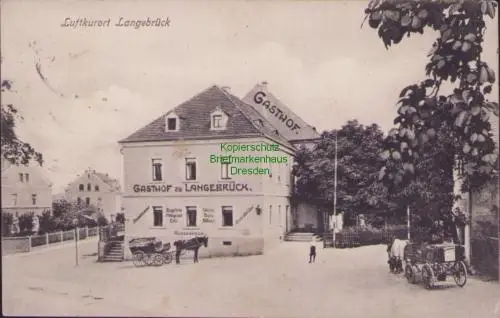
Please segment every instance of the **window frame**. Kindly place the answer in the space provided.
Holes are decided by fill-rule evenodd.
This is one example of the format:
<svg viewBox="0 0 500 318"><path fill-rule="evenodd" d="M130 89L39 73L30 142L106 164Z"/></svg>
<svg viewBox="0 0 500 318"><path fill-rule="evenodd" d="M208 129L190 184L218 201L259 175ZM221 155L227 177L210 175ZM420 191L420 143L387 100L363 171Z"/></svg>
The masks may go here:
<svg viewBox="0 0 500 318"><path fill-rule="evenodd" d="M234 227L234 211L233 206L221 206L222 222L222 227L228 228L233 227ZM226 224L226 222L225 215L227 214L230 213L231 217L231 224Z"/></svg>
<svg viewBox="0 0 500 318"><path fill-rule="evenodd" d="M32 201L32 205L34 205L34 207L37 203L37 194L33 194L31 195Z"/></svg>
<svg viewBox="0 0 500 318"><path fill-rule="evenodd" d="M30 178L30 174L29 173L25 173L24 176L25 182L28 183L29 183Z"/></svg>
<svg viewBox="0 0 500 318"><path fill-rule="evenodd" d="M92 191L92 187L91 183L88 183L87 186L87 192L91 192Z"/></svg>
<svg viewBox="0 0 500 318"><path fill-rule="evenodd" d="M211 126L213 130L219 130L224 128L223 122L224 116L220 113L214 113L216 114L212 114ZM217 126L216 124L217 122Z"/></svg>
<svg viewBox="0 0 500 318"><path fill-rule="evenodd" d="M84 192L85 188L84 184L79 184L79 192Z"/></svg>
<svg viewBox="0 0 500 318"><path fill-rule="evenodd" d="M174 117L167 117L167 121L166 125L167 127L167 131L177 131L178 122L178 118ZM173 130L170 125L172 122L174 127Z"/></svg>
<svg viewBox="0 0 500 318"><path fill-rule="evenodd" d="M232 179L230 175L230 164L228 163L222 163L221 161L221 168L220 179L223 180L230 180ZM224 171L226 174L226 176L224 175ZM227 170L225 171L223 170Z"/></svg>
<svg viewBox="0 0 500 318"><path fill-rule="evenodd" d="M198 227L198 207L196 206L187 206L185 207L186 219L186 227L190 228L194 228ZM190 225L190 221L189 212L193 212L194 209L195 216L194 221L194 225Z"/></svg>
<svg viewBox="0 0 500 318"><path fill-rule="evenodd" d="M90 197L86 197L85 200L85 206L88 206L86 207L90 206Z"/></svg>
<svg viewBox="0 0 500 318"><path fill-rule="evenodd" d="M156 206L152 206L153 216L153 224L152 226L156 228L160 228L164 227L164 207L160 205ZM155 225L156 222L154 221L157 221L156 216L158 212L160 217L159 220L160 225Z"/></svg>
<svg viewBox="0 0 500 318"><path fill-rule="evenodd" d="M197 159L193 157L187 157L189 158L185 158L185 180L188 181L196 181L198 177L197 168ZM194 165L194 177L188 178L188 166Z"/></svg>
<svg viewBox="0 0 500 318"><path fill-rule="evenodd" d="M152 158L151 161L151 171L152 175L151 175L153 183L154 182L161 182L163 181L164 169L163 159L159 158ZM158 179L156 173L157 171L155 170L157 165L159 165L159 173L160 175Z"/></svg>
<svg viewBox="0 0 500 318"><path fill-rule="evenodd" d="M23 173L19 173L19 180L22 184L24 181L24 174Z"/></svg>

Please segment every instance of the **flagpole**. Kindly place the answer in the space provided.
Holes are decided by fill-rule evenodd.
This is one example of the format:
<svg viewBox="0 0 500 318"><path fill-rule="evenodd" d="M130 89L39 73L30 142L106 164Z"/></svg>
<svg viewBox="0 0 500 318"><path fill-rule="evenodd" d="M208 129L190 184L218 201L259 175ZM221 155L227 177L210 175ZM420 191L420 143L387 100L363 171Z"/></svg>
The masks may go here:
<svg viewBox="0 0 500 318"><path fill-rule="evenodd" d="M337 226L336 212L337 206L337 137L338 131L336 131L335 134L335 148L334 169L334 194L333 211L334 225L332 231L333 229L333 240L334 246L335 248L336 237L335 233L335 229Z"/></svg>

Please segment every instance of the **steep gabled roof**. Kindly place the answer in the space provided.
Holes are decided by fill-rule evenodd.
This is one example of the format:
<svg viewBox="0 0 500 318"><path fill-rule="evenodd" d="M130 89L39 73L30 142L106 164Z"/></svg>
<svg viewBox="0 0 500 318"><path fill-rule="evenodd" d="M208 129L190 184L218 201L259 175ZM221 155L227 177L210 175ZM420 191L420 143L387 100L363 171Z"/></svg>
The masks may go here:
<svg viewBox="0 0 500 318"><path fill-rule="evenodd" d="M267 83L262 83L256 85L243 99L243 101L252 107L260 114L267 119L269 123L277 129L282 137L291 142L296 141L312 141L317 139L321 136L312 126L307 123L271 93L267 88ZM267 102L263 102L257 103L255 99L256 94L260 94L259 97L263 97ZM295 124L299 126L299 129L292 129ZM292 125L287 126L287 122Z"/></svg>
<svg viewBox="0 0 500 318"><path fill-rule="evenodd" d="M120 141L120 143L156 141L167 141L197 139L217 139L254 137L265 136L293 150L293 146L276 133L276 129L262 116L249 105L240 100L239 98L214 85L181 104L132 134L128 137ZM217 107L229 116L226 130L210 130L210 115ZM180 125L179 131L165 131L165 115L173 112L179 117Z"/></svg>
<svg viewBox="0 0 500 318"><path fill-rule="evenodd" d="M120 185L118 180L110 177L108 176L110 175L98 172L93 172L96 176L100 178L103 182L109 186L114 189L120 189Z"/></svg>

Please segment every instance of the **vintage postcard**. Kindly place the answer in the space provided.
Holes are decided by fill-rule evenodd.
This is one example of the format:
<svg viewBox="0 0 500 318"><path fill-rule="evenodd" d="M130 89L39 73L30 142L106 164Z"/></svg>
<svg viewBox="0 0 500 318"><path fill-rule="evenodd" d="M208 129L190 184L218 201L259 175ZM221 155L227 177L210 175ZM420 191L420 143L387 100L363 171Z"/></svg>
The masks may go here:
<svg viewBox="0 0 500 318"><path fill-rule="evenodd" d="M2 0L1 5L1 127L2 311L5 316L250 317L409 317L500 317L499 192L498 2L491 0L448 0L222 1Z"/></svg>

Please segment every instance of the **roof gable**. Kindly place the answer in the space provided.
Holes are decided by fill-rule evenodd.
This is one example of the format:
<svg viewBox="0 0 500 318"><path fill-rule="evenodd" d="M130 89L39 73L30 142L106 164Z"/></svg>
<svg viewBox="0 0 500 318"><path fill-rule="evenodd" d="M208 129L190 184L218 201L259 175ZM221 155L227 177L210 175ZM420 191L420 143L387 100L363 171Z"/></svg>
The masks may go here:
<svg viewBox="0 0 500 318"><path fill-rule="evenodd" d="M319 138L320 134L313 127L308 124L267 90L267 83L262 84L257 84L243 99L244 102L248 104L264 117L267 121L279 131L280 135L289 141L302 140L313 140Z"/></svg>

